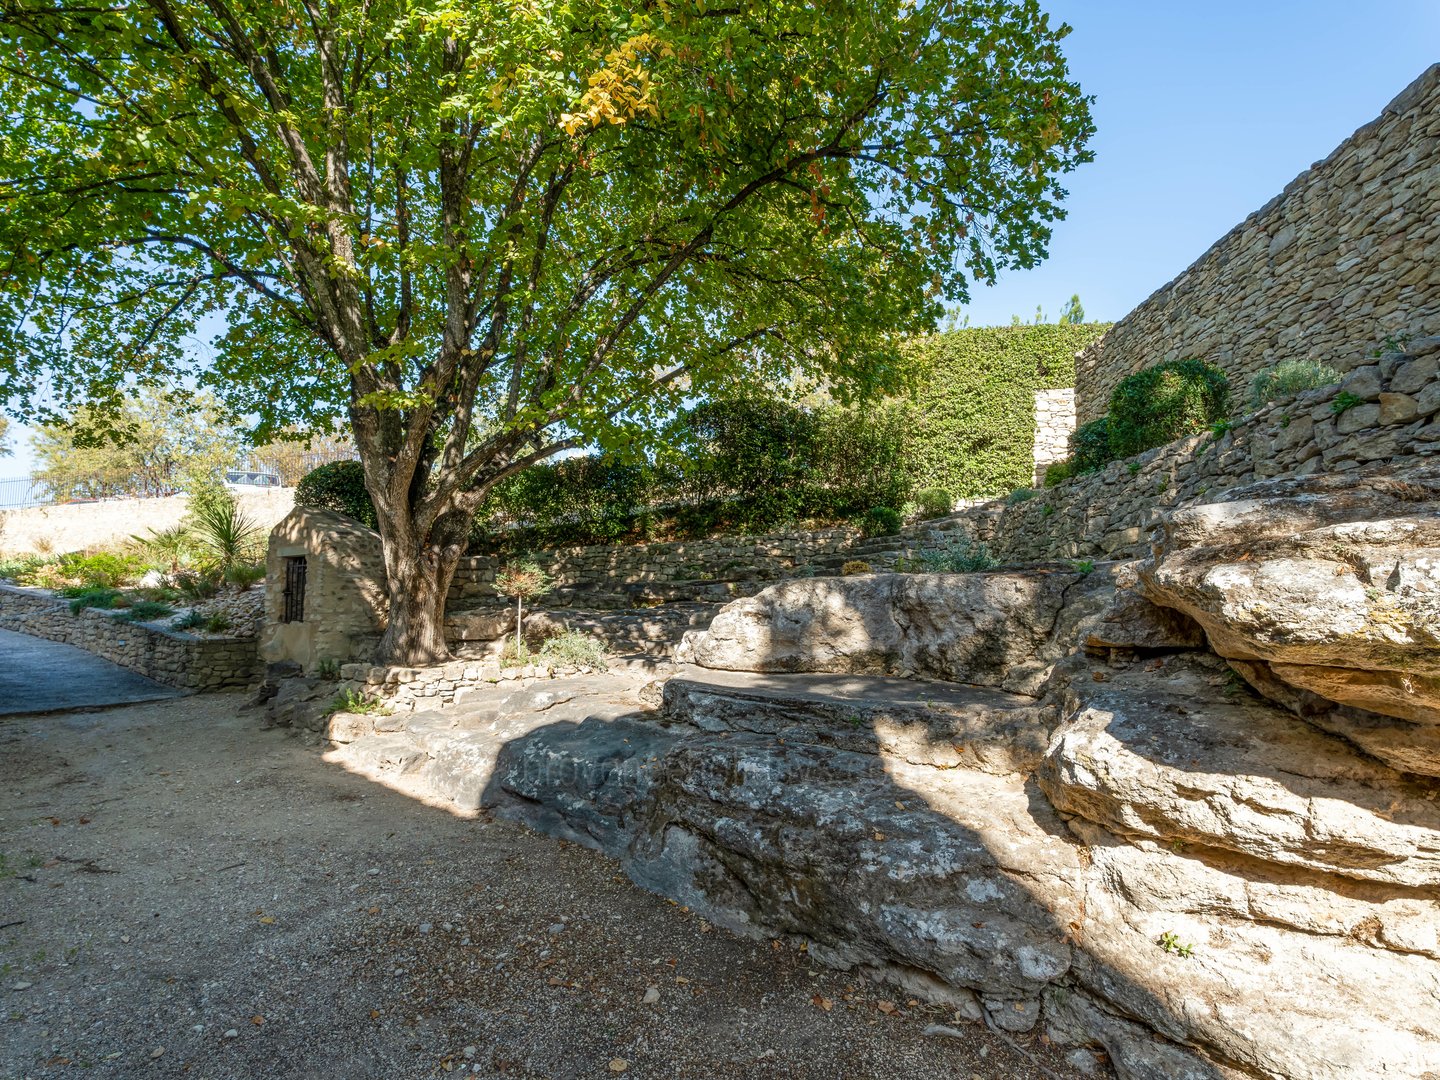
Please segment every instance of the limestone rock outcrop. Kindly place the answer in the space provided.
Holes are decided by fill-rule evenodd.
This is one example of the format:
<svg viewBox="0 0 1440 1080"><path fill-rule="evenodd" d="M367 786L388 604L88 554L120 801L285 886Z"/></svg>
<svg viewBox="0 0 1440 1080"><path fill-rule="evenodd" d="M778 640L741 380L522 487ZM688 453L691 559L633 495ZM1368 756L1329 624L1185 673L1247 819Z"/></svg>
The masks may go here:
<svg viewBox="0 0 1440 1080"><path fill-rule="evenodd" d="M715 669L766 672L844 672L875 675L912 674L1033 694L1041 687L1052 665L1076 646L1080 626L1098 620L1114 592L1109 571L1040 570L967 574L879 574L787 580L725 607L706 630L687 633L675 655L678 661Z"/></svg>
<svg viewBox="0 0 1440 1080"><path fill-rule="evenodd" d="M1214 651L1241 663L1236 668L1264 692L1266 678L1329 701L1419 724L1440 724L1440 466L1430 465L1404 473L1339 474L1270 481L1232 490L1221 501L1174 511L1164 520L1151 559L1139 570L1140 592L1153 603L1185 613L1202 626Z"/></svg>
<svg viewBox="0 0 1440 1080"><path fill-rule="evenodd" d="M1440 916L1432 886L1440 820L1425 787L1249 692L1217 658L1185 652L1115 666L1076 655L1057 669L1053 711L1020 709L1011 695L978 689L933 711L883 704L876 683L898 683L897 700L923 701L926 683L841 676L708 677L689 670L667 685L664 711L545 725L500 749L484 801L500 812L612 854L633 879L743 933L796 935L818 959L900 982L1006 1031L1044 1030L1056 1041L1102 1047L1124 1080L1256 1078L1339 1080L1380 1074L1419 1080L1440 1067ZM956 722L978 743L1010 743L1011 770L994 767L1002 756L915 754L916 745L945 745ZM1397 994L1406 1001L1403 1023L1391 1011ZM1038 767L1029 747L1046 740Z"/></svg>

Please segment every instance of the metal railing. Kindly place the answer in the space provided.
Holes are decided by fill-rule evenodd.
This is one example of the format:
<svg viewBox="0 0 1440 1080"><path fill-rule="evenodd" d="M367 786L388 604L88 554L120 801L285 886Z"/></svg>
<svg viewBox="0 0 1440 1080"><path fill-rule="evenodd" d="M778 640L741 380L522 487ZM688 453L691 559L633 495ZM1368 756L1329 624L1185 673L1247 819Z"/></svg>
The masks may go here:
<svg viewBox="0 0 1440 1080"><path fill-rule="evenodd" d="M241 458L223 472L223 480L230 485L252 487L280 487L321 465L341 460L355 460L358 455L352 450L333 450L313 453L302 453L286 459L283 468L270 461L250 455ZM175 493L143 489L138 484L133 491L116 486L100 496L59 498L47 487L43 477L33 476L0 478L0 511L54 505L61 503L88 503L117 499L158 497Z"/></svg>

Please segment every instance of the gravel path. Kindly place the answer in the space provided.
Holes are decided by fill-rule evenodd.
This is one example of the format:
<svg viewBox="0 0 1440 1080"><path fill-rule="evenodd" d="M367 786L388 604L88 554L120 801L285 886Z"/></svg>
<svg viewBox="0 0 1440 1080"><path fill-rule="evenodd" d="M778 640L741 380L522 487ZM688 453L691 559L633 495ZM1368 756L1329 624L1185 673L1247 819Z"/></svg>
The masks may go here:
<svg viewBox="0 0 1440 1080"><path fill-rule="evenodd" d="M324 763L316 749L281 731L263 731L237 695L208 695L110 710L0 719L0 1001L0 1077L84 1076L102 1078L324 1078L392 1080L451 1075L550 1078L923 1078L1013 1080L1072 1075L1057 1051L1037 1041L1012 1043L889 989L812 964L793 944L741 940L619 877L610 859L503 822L455 817Z"/></svg>

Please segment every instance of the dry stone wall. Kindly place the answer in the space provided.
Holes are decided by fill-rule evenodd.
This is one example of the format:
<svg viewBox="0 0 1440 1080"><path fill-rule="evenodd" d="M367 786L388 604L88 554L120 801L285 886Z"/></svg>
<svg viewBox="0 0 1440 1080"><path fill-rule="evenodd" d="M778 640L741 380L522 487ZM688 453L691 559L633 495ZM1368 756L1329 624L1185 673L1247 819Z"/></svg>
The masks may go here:
<svg viewBox="0 0 1440 1080"><path fill-rule="evenodd" d="M785 531L752 536L718 536L702 540L626 545L594 545L538 552L533 557L550 576L556 587L541 605L605 608L641 606L675 600L728 600L752 591L755 583L771 581L822 561L840 559L862 543L859 529L838 527L811 531ZM463 559L452 583L450 603L468 607L495 597L493 581L501 559L486 556Z"/></svg>
<svg viewBox="0 0 1440 1080"><path fill-rule="evenodd" d="M202 692L249 686L260 673L255 638L206 637L119 621L113 614L91 609L72 614L67 602L42 591L0 585L0 628L76 646L164 684Z"/></svg>
<svg viewBox="0 0 1440 1080"><path fill-rule="evenodd" d="M1077 358L1078 417L1082 423L1104 414L1114 385L1123 377L1152 364L1193 355L1219 364L1237 387L1245 387L1257 372L1284 359L1314 359L1334 364L1337 357L1357 357L1392 335L1422 336L1440 331L1440 66L1435 64L1403 92L1382 113L1221 239L1195 263L1116 324Z"/></svg>
<svg viewBox="0 0 1440 1080"><path fill-rule="evenodd" d="M1416 341L1409 350L1352 369L1341 383L1272 403L1241 419L1218 439L1209 433L1180 440L1025 498L993 501L913 531L896 546L919 541L924 534L958 533L985 543L996 557L1007 562L1084 558L1137 558L1147 554L1149 535L1166 510L1212 496L1227 488L1275 477L1344 472L1384 462L1417 461L1440 453L1440 336Z"/></svg>

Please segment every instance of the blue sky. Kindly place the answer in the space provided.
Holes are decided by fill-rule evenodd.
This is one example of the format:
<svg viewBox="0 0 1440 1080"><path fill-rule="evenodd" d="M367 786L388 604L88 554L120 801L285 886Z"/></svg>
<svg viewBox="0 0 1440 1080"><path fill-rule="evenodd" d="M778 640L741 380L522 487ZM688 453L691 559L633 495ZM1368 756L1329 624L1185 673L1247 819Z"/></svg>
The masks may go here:
<svg viewBox="0 0 1440 1080"><path fill-rule="evenodd" d="M1440 55L1440 0L1205 0L1048 0L1046 10L1075 29L1065 44L1073 73L1087 93L1095 95L1095 161L1067 178L1069 218L1056 226L1048 260L1034 270L1003 275L994 287L976 286L963 312L973 325L1006 324L1017 314L1029 321L1040 304L1052 322L1067 299L1078 291L1090 319L1117 320L1203 253L1217 239L1378 112ZM13 457L0 459L0 476L23 476L32 465L23 432L15 432Z"/></svg>
<svg viewBox="0 0 1440 1080"><path fill-rule="evenodd" d="M1181 2L1174 0L1042 0L1043 7L1075 30L1064 44L1074 77L1095 98L1095 161L1069 176L1068 220L1057 224L1048 260L1034 270L1003 275L994 287L976 286L964 313L973 325L1006 324L1015 313L1029 320L1040 303L1052 322L1066 299L1078 291L1090 319L1117 320L1201 255L1211 244L1380 111L1440 55L1440 0L1272 0Z"/></svg>

